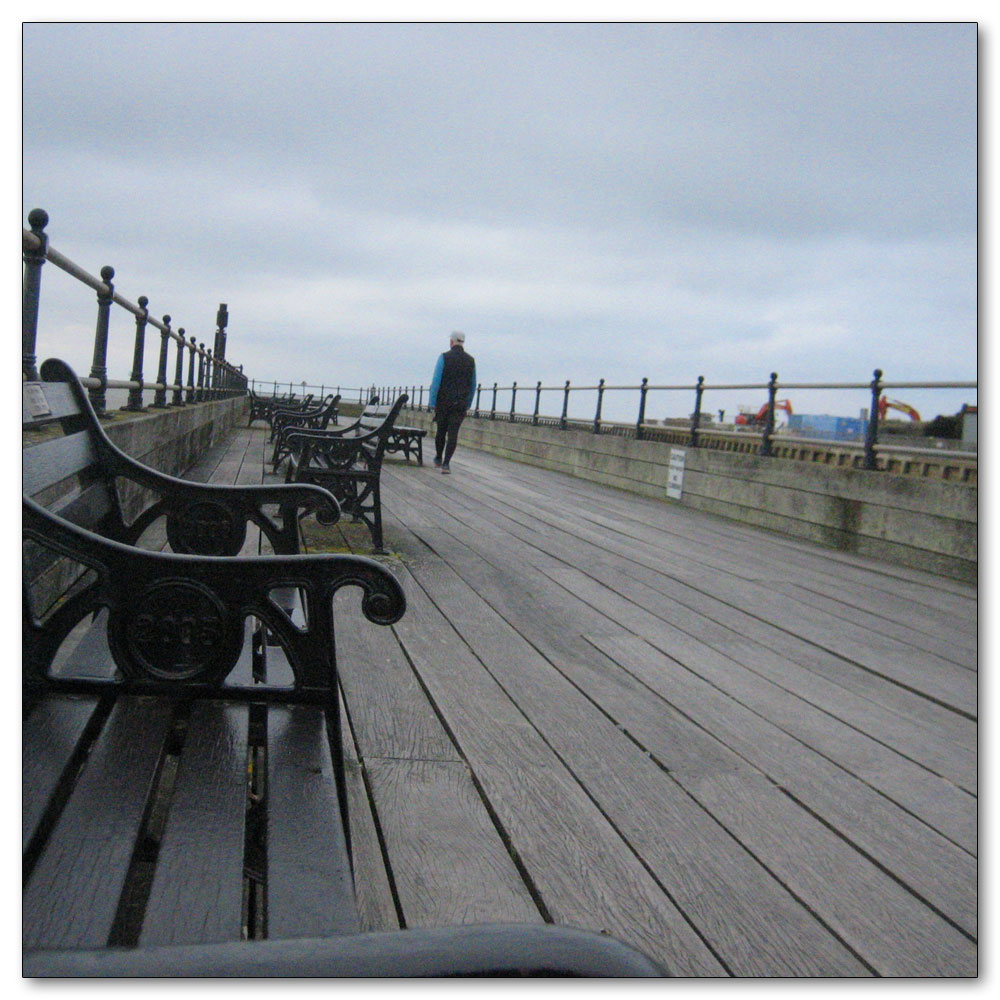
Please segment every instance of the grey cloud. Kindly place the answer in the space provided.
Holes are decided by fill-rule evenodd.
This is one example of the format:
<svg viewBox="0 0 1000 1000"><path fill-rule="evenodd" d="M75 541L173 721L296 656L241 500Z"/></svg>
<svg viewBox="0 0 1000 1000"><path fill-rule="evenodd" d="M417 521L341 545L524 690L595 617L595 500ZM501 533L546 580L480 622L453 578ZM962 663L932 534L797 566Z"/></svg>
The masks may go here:
<svg viewBox="0 0 1000 1000"><path fill-rule="evenodd" d="M741 381L778 366L804 379L866 377L875 363L908 378L969 378L976 365L976 26L972 24L493 24L33 24L24 29L24 207L50 210L53 244L96 273L105 262L117 267L121 289L195 325L211 323L217 301L230 302L234 349L263 377L300 378L355 337L380 348L369 357L356 352L330 379L370 379L377 365L388 382L412 382L432 362L440 332L462 324L478 347L484 378L631 381L666 370ZM54 329L77 329L69 311L54 300L42 305Z"/></svg>

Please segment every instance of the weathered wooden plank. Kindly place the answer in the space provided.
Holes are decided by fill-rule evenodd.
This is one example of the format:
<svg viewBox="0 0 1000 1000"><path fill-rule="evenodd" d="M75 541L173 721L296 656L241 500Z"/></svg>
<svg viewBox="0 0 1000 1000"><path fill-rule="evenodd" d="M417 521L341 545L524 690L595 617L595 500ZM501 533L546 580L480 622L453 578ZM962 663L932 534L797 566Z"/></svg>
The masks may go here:
<svg viewBox="0 0 1000 1000"><path fill-rule="evenodd" d="M360 926L354 903L351 871L323 710L317 706L269 706L267 724L267 918L268 938L318 937L357 932Z"/></svg>
<svg viewBox="0 0 1000 1000"><path fill-rule="evenodd" d="M780 871L798 897L816 901L824 921L883 977L975 977L978 970L977 944L916 899L906 889L803 810L793 811L779 807L782 792L756 771L745 771L681 778L690 793L724 823L728 831L773 870Z"/></svg>
<svg viewBox="0 0 1000 1000"><path fill-rule="evenodd" d="M142 946L203 943L240 940L242 934L244 817L247 806L248 706L198 701L192 707L171 800L171 806L161 842L140 939Z"/></svg>
<svg viewBox="0 0 1000 1000"><path fill-rule="evenodd" d="M741 976L810 975L863 975L869 971L690 797L661 764L655 761L491 609L451 569L437 565L414 567L414 573L467 643L601 807L732 974ZM736 757L716 765L731 770Z"/></svg>
<svg viewBox="0 0 1000 1000"><path fill-rule="evenodd" d="M370 625L357 611L357 593L346 587L335 598L334 607L339 673L361 759L385 758L456 761L462 759L429 702L392 630Z"/></svg>
<svg viewBox="0 0 1000 1000"><path fill-rule="evenodd" d="M408 614L395 628L410 658L420 665L421 677L457 741L507 838L532 880L536 892L554 922L609 932L640 948L680 975L716 975L725 970L697 935L576 780L462 643L442 643L442 631L451 628L402 569L408 597Z"/></svg>
<svg viewBox="0 0 1000 1000"><path fill-rule="evenodd" d="M854 665L827 654L815 647L698 589L711 590L711 581L701 580L693 584L681 583L667 574L656 549L617 548L627 561L616 561L610 543L602 542L601 536L564 520L562 528L547 528L542 544L533 515L516 522L510 509L506 509L501 522L503 532L520 538L534 547L520 550L526 558L537 563L534 546L540 549L543 561L549 552L572 564L586 565L588 573L619 587L633 578L648 584L669 600L671 620L693 620L690 613L695 611L699 635L715 622L724 627L705 640L717 644L721 635L724 649L735 640L745 651L748 639L760 644L758 663L779 665L787 661L801 663L812 674L821 674L837 685L823 707L832 712L843 711L844 687L864 698L855 705L883 704L890 714L882 712L862 712L860 722L869 734L883 740L893 732L909 732L909 728L893 726L890 721L898 714L925 720L932 731L924 730L913 740L907 739L902 751L912 754L918 747L935 755L930 764L952 775L955 766L965 766L964 787L969 787L969 773L975 771L976 725ZM971 751L963 765L951 763L951 754L940 738L944 731ZM479 530L482 518L497 519L487 504L480 503L473 509L478 515L473 522ZM449 496L448 511L454 513L457 498ZM580 550L580 538L594 545ZM547 524L553 521L551 514L544 513ZM957 731L966 726L968 733Z"/></svg>
<svg viewBox="0 0 1000 1000"><path fill-rule="evenodd" d="M171 706L150 698L120 698L111 713L25 887L22 904L22 941L24 948L69 948L102 947L107 944L170 724Z"/></svg>
<svg viewBox="0 0 1000 1000"><path fill-rule="evenodd" d="M847 553L833 551L802 540L766 533L728 520L659 501L490 457L490 464L479 461L474 481L488 480L505 500L511 496L510 482L516 483L515 498L528 498L541 517L571 508L577 517L603 527L610 539L621 537L656 545L659 551L665 544L678 558L723 565L738 551L740 560L732 565L734 574L747 579L811 581L840 580L845 598L861 586L892 599L903 599L927 611L951 615L951 626L968 628L969 615L975 613L975 587L901 566L889 566Z"/></svg>
<svg viewBox="0 0 1000 1000"><path fill-rule="evenodd" d="M871 607L863 607L845 598L841 592L831 592L821 583L809 581L808 585L779 583L771 583L771 590L786 595L835 617L852 623L870 632L882 634L970 670L977 669L977 651L975 637L966 632L948 628L942 625L937 632L927 631L934 628L933 609L922 607L908 612L899 609L891 619L878 612L886 608L885 598L880 595Z"/></svg>
<svg viewBox="0 0 1000 1000"><path fill-rule="evenodd" d="M726 721L722 728L713 716L714 731L740 754L797 791L796 795L850 838L857 839L871 853L938 906L975 933L975 863L970 857L948 844L900 809L892 810L881 796L773 727L759 734L761 721L752 714L737 728L727 720L738 707L728 701L718 718ZM468 569L466 576L475 589L498 601L498 609L542 649L550 648L561 622L588 618L565 590L549 601L535 576L525 583L523 574L506 567L486 541L479 549L479 575ZM460 550L476 549L480 533L469 531L456 544ZM684 705L684 711L704 726L695 706ZM439 555L445 548L444 543L435 537L432 544ZM601 626L605 632L614 630L614 623L605 618ZM747 748L747 732L756 732L757 739ZM571 652L563 663L570 670L575 658ZM673 701L672 692L663 691L664 696ZM900 830L908 831L900 840Z"/></svg>
<svg viewBox="0 0 1000 1000"><path fill-rule="evenodd" d="M46 698L34 707L22 726L22 852L35 834L43 815L78 748L85 729L97 706L97 699L92 697L63 696Z"/></svg>
<svg viewBox="0 0 1000 1000"><path fill-rule="evenodd" d="M359 761L346 707L341 698L341 711L344 752L345 780L347 792L352 866L353 870L359 923L362 931L394 930L399 928L399 919L366 786L363 766Z"/></svg>
<svg viewBox="0 0 1000 1000"><path fill-rule="evenodd" d="M724 654L572 568L560 567L546 572L547 576L635 634L642 637L734 699L910 811L972 853L976 851L978 828L974 796L952 784L809 702L819 686L809 674L803 677L804 698L789 692L759 673L748 669L739 661L739 648L734 655Z"/></svg>
<svg viewBox="0 0 1000 1000"><path fill-rule="evenodd" d="M636 637L616 637L592 636L590 640L613 660L759 770L851 844L910 889L917 905L929 904L972 937L977 933L977 866L974 858L846 773L676 663L672 659ZM655 751L655 735L638 719L636 736Z"/></svg>
<svg viewBox="0 0 1000 1000"><path fill-rule="evenodd" d="M365 765L392 872L392 877L407 928L498 922L539 923L543 920L475 789L467 766L459 761L366 758Z"/></svg>

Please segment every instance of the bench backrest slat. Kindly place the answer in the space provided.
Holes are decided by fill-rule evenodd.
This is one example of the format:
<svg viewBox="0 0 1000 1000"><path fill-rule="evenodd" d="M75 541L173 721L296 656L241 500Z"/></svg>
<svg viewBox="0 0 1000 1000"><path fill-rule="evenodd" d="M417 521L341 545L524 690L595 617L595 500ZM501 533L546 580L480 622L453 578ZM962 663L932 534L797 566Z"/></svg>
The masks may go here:
<svg viewBox="0 0 1000 1000"><path fill-rule="evenodd" d="M73 395L71 387L65 383L22 383L22 428L43 426L56 420L79 413L79 406Z"/></svg>
<svg viewBox="0 0 1000 1000"><path fill-rule="evenodd" d="M94 466L98 461L98 455L90 436L86 430L33 445L22 449L22 492L32 498L45 489L67 478Z"/></svg>

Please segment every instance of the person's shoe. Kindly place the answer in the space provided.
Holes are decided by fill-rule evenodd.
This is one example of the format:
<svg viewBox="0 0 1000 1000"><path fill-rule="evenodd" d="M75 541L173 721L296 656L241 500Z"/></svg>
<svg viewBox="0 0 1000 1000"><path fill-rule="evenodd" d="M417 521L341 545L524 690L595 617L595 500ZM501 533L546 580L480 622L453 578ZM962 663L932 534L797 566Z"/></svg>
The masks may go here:
<svg viewBox="0 0 1000 1000"><path fill-rule="evenodd" d="M433 461L435 466L439 467L442 465L442 461L440 457L435 456Z"/></svg>
<svg viewBox="0 0 1000 1000"><path fill-rule="evenodd" d="M441 473L445 475L450 474L450 468L448 464L443 464L441 467Z"/></svg>

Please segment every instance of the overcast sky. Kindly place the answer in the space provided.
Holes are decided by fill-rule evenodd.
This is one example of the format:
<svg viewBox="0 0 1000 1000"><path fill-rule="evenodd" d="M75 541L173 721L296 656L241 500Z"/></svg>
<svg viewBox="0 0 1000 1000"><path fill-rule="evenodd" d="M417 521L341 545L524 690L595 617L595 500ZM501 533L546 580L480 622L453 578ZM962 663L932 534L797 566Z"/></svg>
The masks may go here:
<svg viewBox="0 0 1000 1000"><path fill-rule="evenodd" d="M117 290L211 344L217 305L230 308L228 356L255 379L334 384L427 384L450 330L463 329L482 383L629 384L764 382L773 370L786 382L867 382L877 366L893 381L977 379L977 31L975 24L49 24L26 24L23 36L23 210L46 208L52 245L93 274L114 265ZM61 356L88 372L96 308L92 294L50 265L44 269L39 357ZM111 376L126 377L131 367L132 318L119 314L112 328ZM975 393L899 392L926 416L954 412ZM866 399L791 392L797 412L857 412ZM710 393L708 409L763 402L763 392ZM657 395L653 413L686 413L694 400ZM155 376L155 345L147 349L146 378Z"/></svg>

